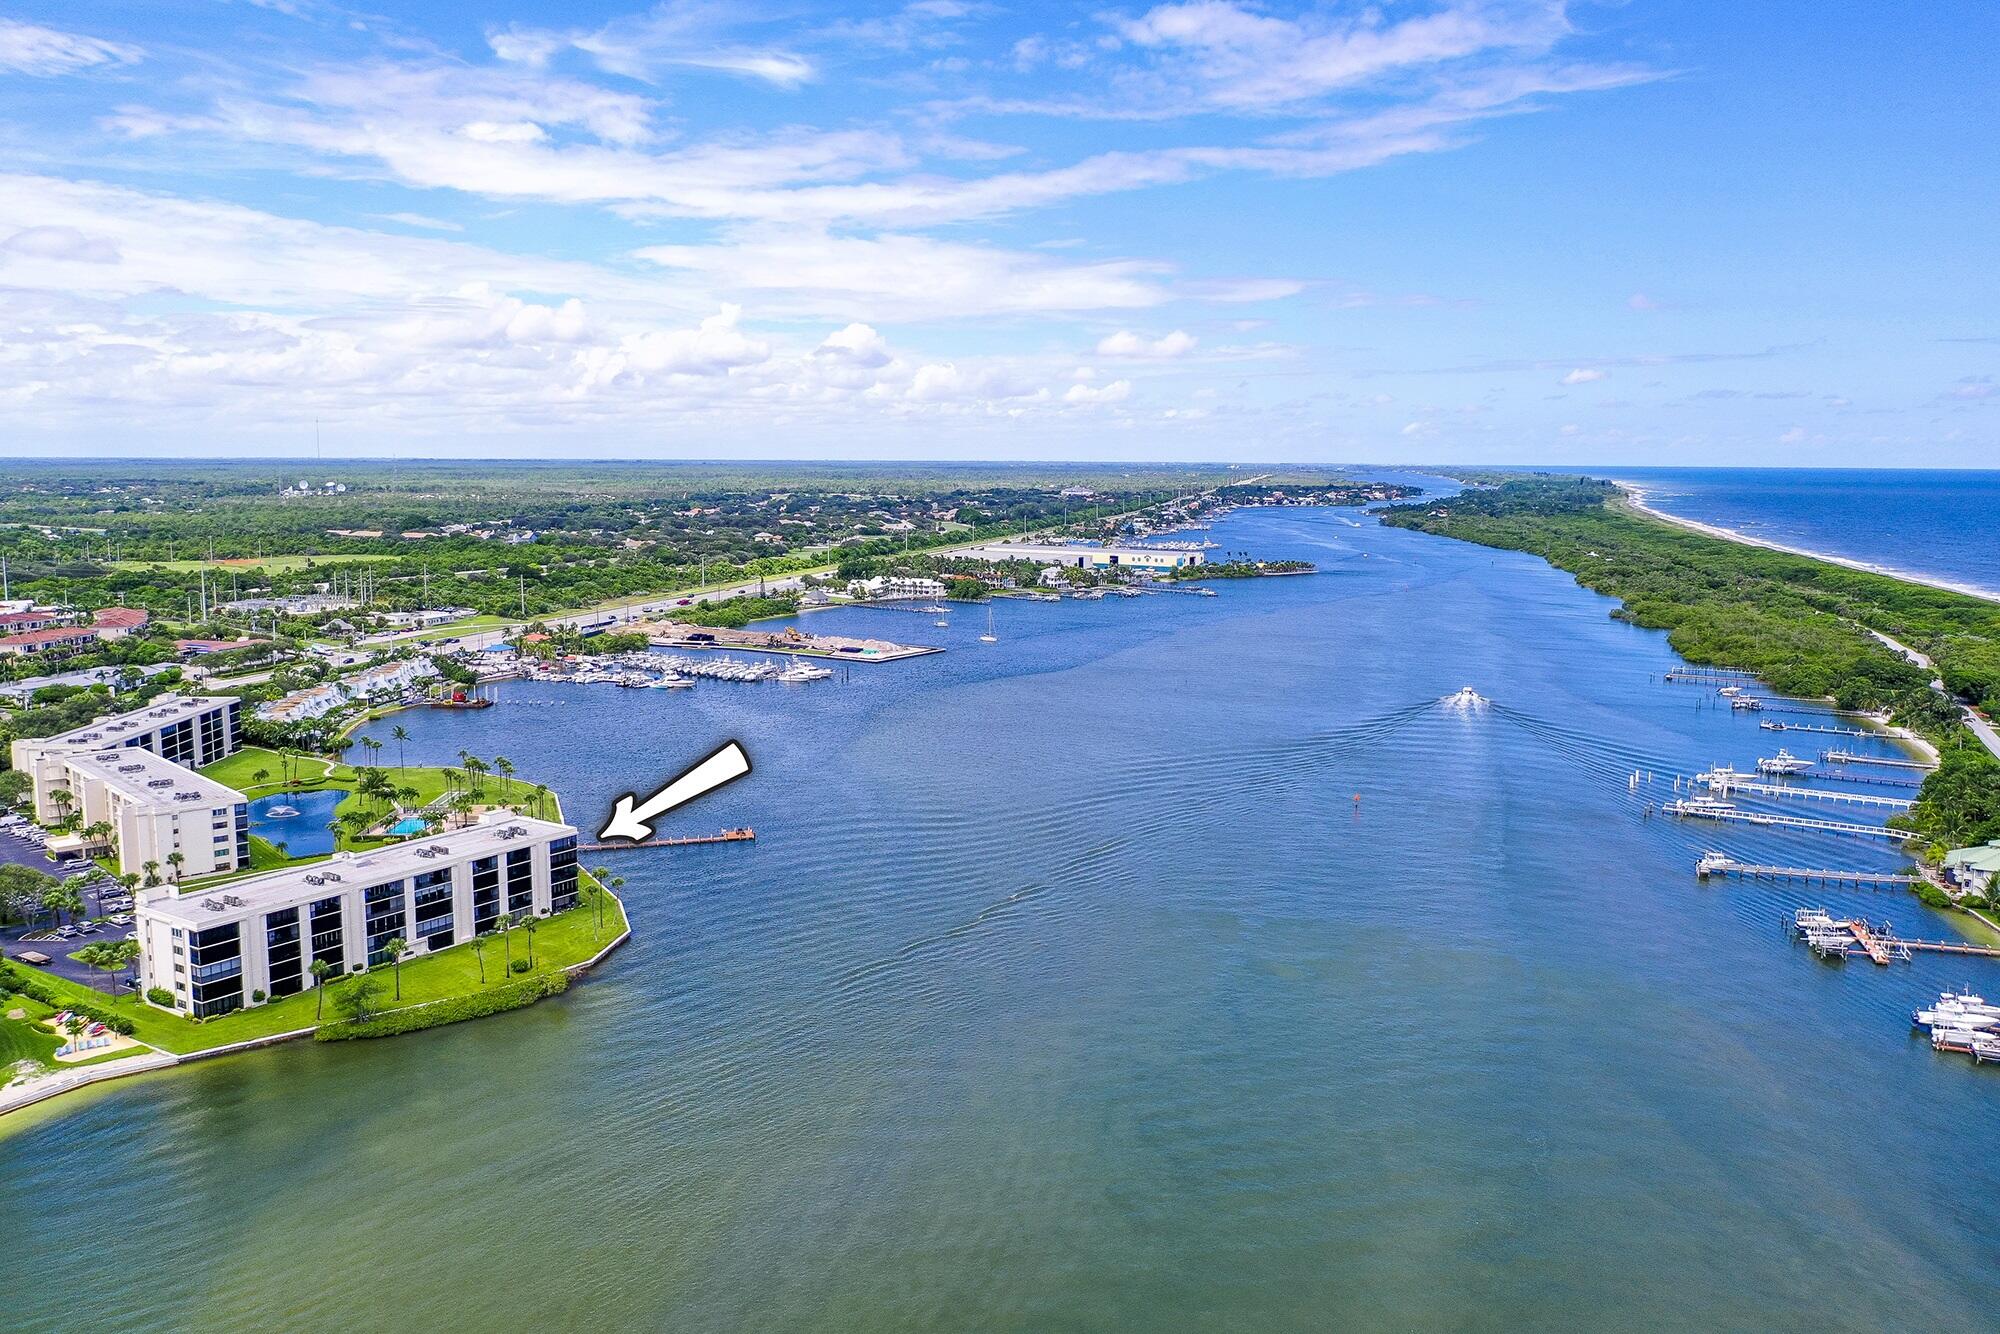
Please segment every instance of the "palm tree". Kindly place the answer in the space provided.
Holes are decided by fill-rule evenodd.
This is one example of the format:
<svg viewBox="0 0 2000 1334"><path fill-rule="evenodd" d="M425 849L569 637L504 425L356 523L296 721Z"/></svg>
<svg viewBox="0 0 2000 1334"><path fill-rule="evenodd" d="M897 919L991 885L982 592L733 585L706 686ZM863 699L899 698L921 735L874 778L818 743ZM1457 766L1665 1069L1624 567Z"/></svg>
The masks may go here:
<svg viewBox="0 0 2000 1334"><path fill-rule="evenodd" d="M490 765L476 757L469 757L466 761L466 768L471 776L471 782L475 796L482 791L481 776L490 771Z"/></svg>
<svg viewBox="0 0 2000 1334"><path fill-rule="evenodd" d="M75 804L76 799L71 792L63 788L55 788L50 795L51 801L56 805L58 813L58 825L67 828L71 818L71 809Z"/></svg>
<svg viewBox="0 0 2000 1334"><path fill-rule="evenodd" d="M146 887L154 887L161 883L158 873L160 862L153 860L149 860L143 863L144 877L144 883ZM282 852L283 845L281 843L279 847Z"/></svg>
<svg viewBox="0 0 2000 1334"><path fill-rule="evenodd" d="M528 961L530 970L534 969L534 947L535 935L538 928L538 919L531 914L525 914L523 923L528 935Z"/></svg>
<svg viewBox="0 0 2000 1334"><path fill-rule="evenodd" d="M372 737L363 737L359 741L368 753L372 762L377 754L383 747L383 743Z"/></svg>
<svg viewBox="0 0 2000 1334"><path fill-rule="evenodd" d="M271 775L269 769L260 767L253 772L253 786L262 786L267 783Z"/></svg>
<svg viewBox="0 0 2000 1334"><path fill-rule="evenodd" d="M547 785L537 783L534 789L537 807L537 813L545 819L547 815L547 799L549 795L549 789Z"/></svg>
<svg viewBox="0 0 2000 1334"><path fill-rule="evenodd" d="M391 738L397 742L399 751L398 769L406 767L405 758L405 744L410 737L404 725L395 725L391 731Z"/></svg>
<svg viewBox="0 0 2000 1334"><path fill-rule="evenodd" d="M398 935L387 941L383 948L392 966L395 978L395 999L400 1000L400 965L408 947L408 942Z"/></svg>
<svg viewBox="0 0 2000 1334"><path fill-rule="evenodd" d="M68 1033L72 1049L81 1034L88 1025L89 1021L80 1014L72 1012L64 1021L63 1028Z"/></svg>
<svg viewBox="0 0 2000 1334"><path fill-rule="evenodd" d="M166 860L172 871L172 877L176 886L180 882L182 868L185 862L185 855L178 851L169 854Z"/></svg>
<svg viewBox="0 0 2000 1334"><path fill-rule="evenodd" d="M485 947L488 933L476 933L469 943L475 956L479 972L479 980L481 985L485 985L485 980L483 964L483 951Z"/></svg>
<svg viewBox="0 0 2000 1334"><path fill-rule="evenodd" d="M504 756L496 756L493 762L493 768L502 776L503 792L502 801L507 801L510 790L510 781L516 770L512 762Z"/></svg>
<svg viewBox="0 0 2000 1334"><path fill-rule="evenodd" d="M420 791L415 786L403 786L396 789L396 796L399 806L405 810L414 809L421 795Z"/></svg>
<svg viewBox="0 0 2000 1334"><path fill-rule="evenodd" d="M333 968L325 959L314 959L310 966L310 972L313 977L317 998L316 1020L323 1018L325 992L324 988L326 978L334 972Z"/></svg>
<svg viewBox="0 0 2000 1334"><path fill-rule="evenodd" d="M503 948L503 965L505 974L511 975L511 928L514 924L510 914L502 913L495 923L492 929L501 939Z"/></svg>

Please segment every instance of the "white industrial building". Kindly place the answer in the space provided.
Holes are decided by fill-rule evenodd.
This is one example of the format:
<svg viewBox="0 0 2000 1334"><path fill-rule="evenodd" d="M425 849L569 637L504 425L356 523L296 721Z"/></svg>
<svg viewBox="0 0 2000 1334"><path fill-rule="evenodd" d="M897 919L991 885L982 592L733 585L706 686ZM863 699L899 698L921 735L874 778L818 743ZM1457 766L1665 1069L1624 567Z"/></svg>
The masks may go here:
<svg viewBox="0 0 2000 1334"><path fill-rule="evenodd" d="M180 894L168 887L141 893L136 909L142 988L171 991L178 1011L197 1016L213 1015L302 991L313 984L312 964L323 960L338 974L389 961L387 943L400 938L416 956L443 949L490 929L503 914L547 915L573 906L578 898L577 829L497 810L468 828L236 880L214 889Z"/></svg>
<svg viewBox="0 0 2000 1334"><path fill-rule="evenodd" d="M961 557L992 562L1024 560L1041 564L1090 569L1129 568L1155 572L1202 564L1205 558L1200 551L1139 545L1115 545L1018 542L989 544L953 553Z"/></svg>

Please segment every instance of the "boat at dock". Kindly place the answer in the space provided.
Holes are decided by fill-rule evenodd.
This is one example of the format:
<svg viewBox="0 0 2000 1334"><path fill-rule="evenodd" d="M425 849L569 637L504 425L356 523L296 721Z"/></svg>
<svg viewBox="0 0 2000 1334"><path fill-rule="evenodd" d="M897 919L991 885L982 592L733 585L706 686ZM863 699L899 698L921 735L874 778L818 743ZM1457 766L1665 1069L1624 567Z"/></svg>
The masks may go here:
<svg viewBox="0 0 2000 1334"><path fill-rule="evenodd" d="M809 664L793 656L789 662L789 666L777 673L775 679L781 682L792 683L807 683L830 678L835 674L831 668Z"/></svg>
<svg viewBox="0 0 2000 1334"><path fill-rule="evenodd" d="M1760 698L1738 695L1730 698L1731 709L1739 711L1761 711L1766 707Z"/></svg>
<svg viewBox="0 0 2000 1334"><path fill-rule="evenodd" d="M1814 767L1813 761L1792 755L1788 750L1780 748L1776 756L1758 759L1757 770L1764 774L1786 776L1806 773Z"/></svg>

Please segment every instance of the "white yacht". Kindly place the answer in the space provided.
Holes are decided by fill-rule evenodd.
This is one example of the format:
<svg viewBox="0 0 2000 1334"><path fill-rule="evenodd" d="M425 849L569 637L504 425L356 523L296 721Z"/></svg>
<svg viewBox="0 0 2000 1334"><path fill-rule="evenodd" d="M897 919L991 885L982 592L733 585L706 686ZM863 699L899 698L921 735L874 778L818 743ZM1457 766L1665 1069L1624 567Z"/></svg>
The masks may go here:
<svg viewBox="0 0 2000 1334"><path fill-rule="evenodd" d="M776 679L782 682L793 683L803 683L826 679L834 675L833 669L806 663L793 656L789 661L789 666L776 674Z"/></svg>
<svg viewBox="0 0 2000 1334"><path fill-rule="evenodd" d="M993 611L990 603L988 607L987 627L986 632L978 637L982 643L997 643L997 635L994 629Z"/></svg>
<svg viewBox="0 0 2000 1334"><path fill-rule="evenodd" d="M1797 775L1808 771L1813 768L1813 762L1793 755L1782 747L1774 757L1760 758L1757 764L1758 772L1769 775Z"/></svg>

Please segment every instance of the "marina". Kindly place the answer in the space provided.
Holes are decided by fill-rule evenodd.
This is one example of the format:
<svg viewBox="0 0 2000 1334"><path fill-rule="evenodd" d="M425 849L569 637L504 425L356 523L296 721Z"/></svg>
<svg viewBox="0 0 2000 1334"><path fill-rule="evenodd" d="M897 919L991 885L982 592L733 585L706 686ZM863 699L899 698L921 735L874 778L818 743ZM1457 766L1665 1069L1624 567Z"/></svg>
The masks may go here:
<svg viewBox="0 0 2000 1334"><path fill-rule="evenodd" d="M690 626L672 622L652 622L633 625L632 631L645 634L655 648L686 651L729 651L763 655L808 657L849 662L890 662L944 652L941 646L904 644L885 640L838 635L809 634L792 625L777 631Z"/></svg>

